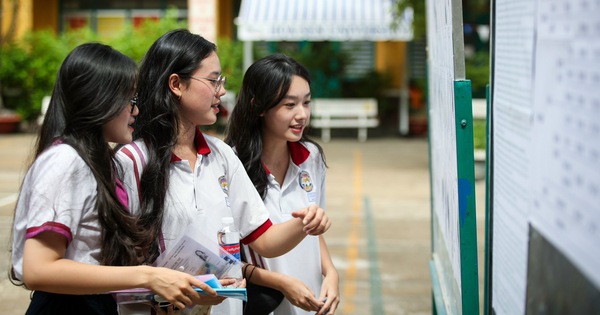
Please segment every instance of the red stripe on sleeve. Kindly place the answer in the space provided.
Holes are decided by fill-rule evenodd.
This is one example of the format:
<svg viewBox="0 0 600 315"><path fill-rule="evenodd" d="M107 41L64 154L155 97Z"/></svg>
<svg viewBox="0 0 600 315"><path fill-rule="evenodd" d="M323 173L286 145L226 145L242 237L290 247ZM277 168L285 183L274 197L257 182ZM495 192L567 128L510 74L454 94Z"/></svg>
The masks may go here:
<svg viewBox="0 0 600 315"><path fill-rule="evenodd" d="M136 180L136 184L138 188L138 197L140 202L140 204L142 199L140 187L140 176L136 160L134 156L131 151L124 147L124 148L121 149L122 152L131 159L134 165L134 172Z"/></svg>
<svg viewBox="0 0 600 315"><path fill-rule="evenodd" d="M72 235L71 231L69 227L63 224L56 222L46 222L40 226L33 227L27 228L25 238L28 239L33 238L43 232L47 232L48 231L57 233L64 236L67 240L68 245L72 240Z"/></svg>
<svg viewBox="0 0 600 315"><path fill-rule="evenodd" d="M269 218L259 227L250 234L241 240L242 243L246 245L253 242L265 232L273 225Z"/></svg>

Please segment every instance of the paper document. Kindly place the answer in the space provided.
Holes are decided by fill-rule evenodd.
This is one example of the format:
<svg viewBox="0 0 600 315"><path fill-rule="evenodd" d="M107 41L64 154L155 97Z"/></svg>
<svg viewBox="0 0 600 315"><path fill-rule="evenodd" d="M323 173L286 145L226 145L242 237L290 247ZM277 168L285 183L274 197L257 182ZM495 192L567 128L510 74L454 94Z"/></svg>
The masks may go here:
<svg viewBox="0 0 600 315"><path fill-rule="evenodd" d="M174 270L178 270L195 276L205 274L214 274L218 279L229 278L234 278L241 281L241 269L242 265L240 261L225 250L214 240L209 238L192 225L190 225L180 239L176 242L174 246L161 254L156 261L156 266L169 268Z"/></svg>
<svg viewBox="0 0 600 315"><path fill-rule="evenodd" d="M133 289L129 289L109 292L114 295L117 303L118 304L143 303L146 302L167 302L165 299L155 294L148 289L140 288ZM243 301L247 301L247 295L246 288L223 287L218 280L215 275L211 274L206 275L202 275L195 277L207 284L216 291L219 296L238 299ZM202 295L205 294L203 290L199 288L194 289Z"/></svg>

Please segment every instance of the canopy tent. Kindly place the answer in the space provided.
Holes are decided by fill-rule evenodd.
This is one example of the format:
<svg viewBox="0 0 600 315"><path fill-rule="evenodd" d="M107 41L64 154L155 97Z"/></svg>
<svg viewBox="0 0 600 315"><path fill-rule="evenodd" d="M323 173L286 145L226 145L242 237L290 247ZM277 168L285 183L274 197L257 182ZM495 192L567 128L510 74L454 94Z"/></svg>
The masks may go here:
<svg viewBox="0 0 600 315"><path fill-rule="evenodd" d="M238 38L244 42L244 68L247 69L253 61L252 46L252 41L409 41L413 39L412 25L413 19L413 13L412 9L405 10L400 18L396 20L396 27L393 27L396 0L242 0L239 15L235 20ZM408 134L408 101L406 93L401 93L400 111L401 119L399 128L401 134ZM406 91L406 86L401 89Z"/></svg>
<svg viewBox="0 0 600 315"><path fill-rule="evenodd" d="M354 40L379 41L393 40L400 41L412 41L412 24L413 14L412 10L405 11L399 20L396 28L392 28L395 0L247 0L243 0L241 4L240 13L236 21L238 28L238 39L245 41L298 41L305 40L314 41L333 40L337 41Z"/></svg>

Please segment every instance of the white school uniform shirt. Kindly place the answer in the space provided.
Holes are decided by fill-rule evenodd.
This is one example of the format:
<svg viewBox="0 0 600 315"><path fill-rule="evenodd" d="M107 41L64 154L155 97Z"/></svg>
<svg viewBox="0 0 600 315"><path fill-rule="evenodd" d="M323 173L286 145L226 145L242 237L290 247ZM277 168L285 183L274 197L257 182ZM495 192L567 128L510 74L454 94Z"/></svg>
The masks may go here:
<svg viewBox="0 0 600 315"><path fill-rule="evenodd" d="M64 236L68 242L64 258L87 264L100 265L101 237L101 230L96 209L97 184L90 168L70 145L63 144L58 141L37 157L25 176L17 203L14 222L12 262L17 278L23 280L23 252L25 240L34 237L40 233L50 231Z"/></svg>
<svg viewBox="0 0 600 315"><path fill-rule="evenodd" d="M192 171L188 160L182 160L173 154L169 170L170 181L166 199L165 214L162 227L161 250L168 250L179 238L190 222L194 222L198 230L217 241L217 233L221 226L221 218L229 216L234 218L234 225L240 233L241 244L249 244L264 233L272 224L265 206L237 156L229 146L219 139L203 134L197 130L196 134L197 160ZM124 169L123 182L129 196L129 204L131 211L139 211L139 199L138 182L148 158L148 148L141 139L120 149L116 156ZM224 302L212 308L212 314L242 314L242 301L235 299L226 299ZM150 314L146 312L130 312L121 307L121 314Z"/></svg>
<svg viewBox="0 0 600 315"><path fill-rule="evenodd" d="M269 180L267 194L264 202L268 210L273 224L283 223L293 218L291 213L314 204L325 207L325 188L326 168L318 148L312 143L289 142L290 156L290 162L282 187L278 184L273 175L269 173ZM320 245L318 236L306 236L298 245L284 255L274 258L263 258L247 246L243 246L247 260L251 263L263 268L295 277L304 282L314 293L317 299L320 295L322 280ZM272 314L281 315L315 314L313 312L307 312L291 304L286 298Z"/></svg>

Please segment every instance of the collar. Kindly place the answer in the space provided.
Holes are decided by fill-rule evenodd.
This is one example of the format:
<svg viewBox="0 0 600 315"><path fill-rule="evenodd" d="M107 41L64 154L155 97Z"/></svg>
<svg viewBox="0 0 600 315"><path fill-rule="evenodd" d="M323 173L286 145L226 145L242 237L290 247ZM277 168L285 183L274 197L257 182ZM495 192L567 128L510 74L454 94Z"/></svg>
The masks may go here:
<svg viewBox="0 0 600 315"><path fill-rule="evenodd" d="M195 138L194 138L196 149L197 147L197 153L200 155L207 155L211 152L210 148L207 143L205 138L201 131L197 128L196 127L195 134ZM183 160L177 156L173 153L171 157L171 162L177 162Z"/></svg>
<svg viewBox="0 0 600 315"><path fill-rule="evenodd" d="M305 162L308 158L310 154L310 151L303 145L299 142L288 142L288 147L290 151L290 156L292 161L295 165L299 165ZM270 174L270 172L266 165L263 163L263 167L267 173L268 174Z"/></svg>
<svg viewBox="0 0 600 315"><path fill-rule="evenodd" d="M290 155L293 162L297 165L299 165L305 162L308 158L310 154L310 152L304 145L299 142L288 142L288 147L290 151Z"/></svg>

